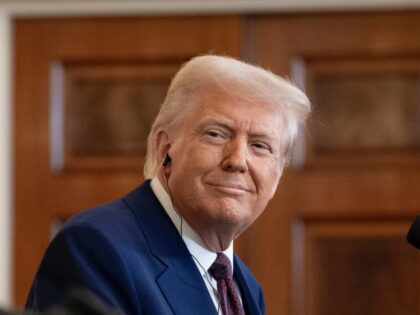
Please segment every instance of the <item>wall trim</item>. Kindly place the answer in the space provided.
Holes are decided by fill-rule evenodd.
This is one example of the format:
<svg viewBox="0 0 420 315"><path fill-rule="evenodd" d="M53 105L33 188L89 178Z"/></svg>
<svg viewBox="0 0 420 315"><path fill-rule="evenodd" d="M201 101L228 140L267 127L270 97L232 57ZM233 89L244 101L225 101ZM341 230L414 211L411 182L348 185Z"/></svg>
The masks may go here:
<svg viewBox="0 0 420 315"><path fill-rule="evenodd" d="M69 0L53 1L49 0L27 1L18 0L10 1L0 2L0 9L10 16L17 17L81 16L116 16L151 15L198 14L226 14L297 12L332 11L375 10L410 9L420 8L420 0L355 0L351 1L345 0L142 0L138 1L128 0L115 1L109 0L89 0L81 1Z"/></svg>

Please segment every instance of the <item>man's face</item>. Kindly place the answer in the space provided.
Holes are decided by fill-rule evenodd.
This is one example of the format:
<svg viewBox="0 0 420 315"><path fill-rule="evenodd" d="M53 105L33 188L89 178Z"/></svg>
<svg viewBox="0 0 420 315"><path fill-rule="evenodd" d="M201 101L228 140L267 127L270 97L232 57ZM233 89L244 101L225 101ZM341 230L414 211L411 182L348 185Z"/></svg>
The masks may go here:
<svg viewBox="0 0 420 315"><path fill-rule="evenodd" d="M233 240L260 215L275 192L284 164L283 150L281 141L282 121L278 111L273 105L256 103L222 93L212 93L207 92L199 99L199 103L192 113L188 115L181 127L172 135L168 152L172 161L167 171L169 188L175 207L187 221L204 239L212 238L212 233L229 237Z"/></svg>

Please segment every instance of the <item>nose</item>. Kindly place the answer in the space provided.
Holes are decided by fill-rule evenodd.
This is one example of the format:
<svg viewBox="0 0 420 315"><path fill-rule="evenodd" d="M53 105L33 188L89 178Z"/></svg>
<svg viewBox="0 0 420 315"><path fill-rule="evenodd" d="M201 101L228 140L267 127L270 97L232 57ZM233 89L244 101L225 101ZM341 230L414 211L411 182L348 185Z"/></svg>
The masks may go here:
<svg viewBox="0 0 420 315"><path fill-rule="evenodd" d="M223 170L230 172L234 172L245 173L248 171L248 145L246 139L242 139L238 138L239 139L233 139L225 144L224 151L224 156L223 160L222 165Z"/></svg>

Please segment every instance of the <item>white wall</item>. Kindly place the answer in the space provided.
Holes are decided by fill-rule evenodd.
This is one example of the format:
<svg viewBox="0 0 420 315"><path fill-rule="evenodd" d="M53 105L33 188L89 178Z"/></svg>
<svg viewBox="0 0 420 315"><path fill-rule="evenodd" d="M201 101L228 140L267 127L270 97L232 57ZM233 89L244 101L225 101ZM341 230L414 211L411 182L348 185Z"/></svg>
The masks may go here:
<svg viewBox="0 0 420 315"><path fill-rule="evenodd" d="M11 64L12 57L11 53L12 41L10 34L14 17L31 16L52 16L111 15L137 15L191 13L227 13L272 12L346 10L363 9L367 10L380 9L397 9L420 8L420 0L279 0L136 0L86 0L82 1L70 0L0 0L0 306L11 306L12 242L12 203L13 183L11 147L12 108L11 91L13 80Z"/></svg>
<svg viewBox="0 0 420 315"><path fill-rule="evenodd" d="M10 141L11 137L11 109L10 102L11 88L9 84L11 78L9 57L10 59L10 46L9 31L10 25L8 16L4 12L0 11L0 306L9 306L11 293L10 283L11 265L11 213L12 215L11 206L12 185L11 174L11 145Z"/></svg>

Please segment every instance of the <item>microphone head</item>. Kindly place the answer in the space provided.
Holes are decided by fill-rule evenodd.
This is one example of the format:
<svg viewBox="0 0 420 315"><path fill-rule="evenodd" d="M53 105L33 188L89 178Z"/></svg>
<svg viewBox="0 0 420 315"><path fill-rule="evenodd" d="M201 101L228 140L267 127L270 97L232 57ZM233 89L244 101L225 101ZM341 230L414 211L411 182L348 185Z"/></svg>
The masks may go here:
<svg viewBox="0 0 420 315"><path fill-rule="evenodd" d="M407 235L407 241L412 245L419 249L420 249L420 216L417 216L414 220L411 226Z"/></svg>
<svg viewBox="0 0 420 315"><path fill-rule="evenodd" d="M171 163L171 159L169 155L170 154L166 154L164 159L162 163L163 166L166 167Z"/></svg>

